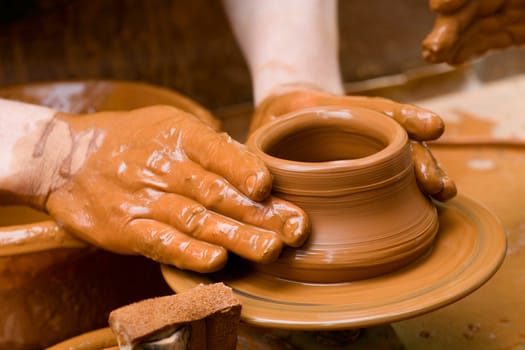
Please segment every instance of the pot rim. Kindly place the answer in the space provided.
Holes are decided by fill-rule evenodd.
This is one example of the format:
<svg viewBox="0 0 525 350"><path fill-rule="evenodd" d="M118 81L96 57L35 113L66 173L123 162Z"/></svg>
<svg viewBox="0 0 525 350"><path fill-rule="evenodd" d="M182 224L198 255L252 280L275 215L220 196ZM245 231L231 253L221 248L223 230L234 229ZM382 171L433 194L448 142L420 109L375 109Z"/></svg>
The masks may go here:
<svg viewBox="0 0 525 350"><path fill-rule="evenodd" d="M349 167L362 169L382 163L394 154L399 154L407 146L408 138L406 131L393 119L378 112L366 108L331 105L306 108L283 115L259 128L249 136L246 145L263 160L268 167L291 171L305 171L322 174L328 172L347 171ZM361 158L315 162L308 162L288 160L283 164L282 159L266 153L265 149L277 139L281 139L299 127L304 127L308 125L321 126L330 122L334 122L340 125L351 125L370 130L366 135L385 142L386 146L373 154Z"/></svg>
<svg viewBox="0 0 525 350"><path fill-rule="evenodd" d="M289 194L312 196L325 196L344 195L385 186L400 180L413 170L412 158L406 131L394 120L378 112L363 108L332 105L302 109L278 118L256 130L248 139L247 145L266 165L274 178L273 189L276 193L283 191ZM351 130L358 134L372 138L382 143L384 147L376 152L360 158L317 162L307 162L282 159L271 155L265 152L270 146L296 132L315 127L329 127Z"/></svg>

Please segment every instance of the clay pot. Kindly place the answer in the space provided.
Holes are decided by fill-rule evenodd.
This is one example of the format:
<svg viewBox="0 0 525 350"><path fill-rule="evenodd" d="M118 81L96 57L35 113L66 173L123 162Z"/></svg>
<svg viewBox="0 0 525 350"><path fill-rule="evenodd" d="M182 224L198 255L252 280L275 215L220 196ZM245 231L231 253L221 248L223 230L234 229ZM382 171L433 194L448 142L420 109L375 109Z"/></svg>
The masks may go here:
<svg viewBox="0 0 525 350"><path fill-rule="evenodd" d="M266 164L274 177L273 194L296 204L303 208L309 216L312 224L312 235L300 249L286 249L278 261L272 264L255 266L262 272L294 281L324 283L346 282L384 274L403 267L427 252L432 244L438 229L437 210L429 199L421 193L415 179L408 138L403 128L391 119L379 113L364 109L332 106L301 110L279 118L255 131L248 139L247 144Z"/></svg>

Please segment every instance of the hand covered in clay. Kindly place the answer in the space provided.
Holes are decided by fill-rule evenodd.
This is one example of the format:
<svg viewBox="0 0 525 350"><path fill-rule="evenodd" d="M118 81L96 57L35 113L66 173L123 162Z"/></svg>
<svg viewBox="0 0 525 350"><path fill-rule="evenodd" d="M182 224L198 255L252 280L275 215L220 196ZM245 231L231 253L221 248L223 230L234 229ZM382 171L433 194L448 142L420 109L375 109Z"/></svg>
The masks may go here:
<svg viewBox="0 0 525 350"><path fill-rule="evenodd" d="M454 197L457 193L455 184L441 167L428 148L424 141L437 139L444 132L444 123L437 115L429 111L410 105L398 103L384 98L356 96L338 96L319 91L307 89L300 89L290 92L270 96L261 102L255 111L250 129L250 132L282 115L293 111L310 107L333 105L367 108L394 118L398 123L404 127L411 141L412 154L414 162L416 178L423 193L429 195L438 200L445 201Z"/></svg>
<svg viewBox="0 0 525 350"><path fill-rule="evenodd" d="M455 65L460 64L474 57L479 56L492 49L501 49L525 43L525 0L430 0L430 9L438 15L431 33L423 40L423 56L425 60L431 63L445 62Z"/></svg>
<svg viewBox="0 0 525 350"><path fill-rule="evenodd" d="M35 153L47 155L54 153L58 140L70 151L59 162L42 204L53 217L70 232L91 243L117 253L144 255L162 263L200 272L211 272L219 269L226 263L228 250L256 262L269 262L277 259L283 245L299 246L308 238L308 222L304 212L292 204L270 196L272 177L262 162L242 145L223 133L219 133L192 115L168 106L156 106L125 112L106 112L78 116L58 113L46 128Z"/></svg>

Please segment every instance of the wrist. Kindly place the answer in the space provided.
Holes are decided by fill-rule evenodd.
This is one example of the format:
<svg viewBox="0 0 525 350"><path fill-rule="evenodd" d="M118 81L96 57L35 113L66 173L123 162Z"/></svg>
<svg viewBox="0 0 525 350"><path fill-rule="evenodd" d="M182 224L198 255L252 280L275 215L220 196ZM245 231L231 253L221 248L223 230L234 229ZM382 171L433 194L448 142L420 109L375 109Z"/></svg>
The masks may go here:
<svg viewBox="0 0 525 350"><path fill-rule="evenodd" d="M344 90L343 85L338 73L330 74L304 74L305 70L297 69L291 66L287 69L278 65L262 66L261 69L253 74L254 84L254 102L256 106L270 96L281 95L294 91L311 91L324 92L336 95L344 95Z"/></svg>
<svg viewBox="0 0 525 350"><path fill-rule="evenodd" d="M235 34L248 63L254 87L254 101L257 105L281 86L291 84L304 84L316 86L326 92L334 94L343 94L343 88L339 64L337 22L337 0L299 0L275 1L263 0L257 1L225 0L226 11ZM293 14L293 16L283 16L283 14Z"/></svg>
<svg viewBox="0 0 525 350"><path fill-rule="evenodd" d="M44 209L46 200L51 191L65 184L68 180L84 164L86 151L92 143L93 135L97 134L95 130L81 131L74 130L70 125L69 119L73 117L45 107L6 100L0 100L0 144L2 151L0 155L0 204L19 204L30 205L39 209Z"/></svg>
<svg viewBox="0 0 525 350"><path fill-rule="evenodd" d="M283 96L295 93L325 93L325 90L321 88L321 87L311 83L301 82L303 83L284 83L280 85L276 86L271 90L268 91L264 100L260 101L260 104L268 100L279 98Z"/></svg>
<svg viewBox="0 0 525 350"><path fill-rule="evenodd" d="M5 204L10 203L27 204L34 195L38 180L39 165L35 158L34 152L38 153L37 147L39 140L56 113L54 109L8 100L0 99L0 145L2 150L0 154L0 201Z"/></svg>

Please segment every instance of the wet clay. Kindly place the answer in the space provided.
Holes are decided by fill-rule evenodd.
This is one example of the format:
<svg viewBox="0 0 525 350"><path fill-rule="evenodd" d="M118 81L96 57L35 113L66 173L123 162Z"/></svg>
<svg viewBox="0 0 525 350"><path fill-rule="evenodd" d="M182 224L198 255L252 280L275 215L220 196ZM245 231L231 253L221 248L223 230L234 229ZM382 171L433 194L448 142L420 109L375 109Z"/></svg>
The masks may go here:
<svg viewBox="0 0 525 350"><path fill-rule="evenodd" d="M284 244L294 246L302 245L308 234L308 222L302 210L280 199L269 197L272 178L265 165L243 146L192 115L170 106L158 106L125 112L108 112L78 115L59 113L42 128L40 135L27 135L28 139L36 139L30 156L45 169L49 169L51 178L44 187L37 181L30 181L37 188L30 203L46 210L68 231L93 244L118 253L145 255L157 261L201 272L215 271L225 264L228 249L250 260L268 262L277 258ZM26 153L28 141L24 138L18 151ZM29 193L20 191L20 197L30 197L32 188L28 187Z"/></svg>
<svg viewBox="0 0 525 350"><path fill-rule="evenodd" d="M47 250L60 248L78 248L87 247L86 243L71 235L62 229L52 220L46 220L34 225L18 225L10 226L8 230L0 229L0 257L6 256L10 256ZM1 209L2 214L11 208L7 207L7 210Z"/></svg>
<svg viewBox="0 0 525 350"><path fill-rule="evenodd" d="M124 257L93 250L93 248L69 249L70 242L78 246L86 243L75 239L52 221L50 217L31 208L12 206L1 206L0 211L0 308L0 348L18 349L41 348L79 333L107 324L107 314L110 310L133 301L165 293L162 277L157 274L159 265L140 257ZM219 123L209 112L192 101L172 91L144 84L98 81L47 83L12 87L0 89L0 97L37 104L70 113L93 113L100 110L125 110L156 104L172 105L191 113L215 129L219 129ZM122 123L120 128L128 124Z"/></svg>
<svg viewBox="0 0 525 350"><path fill-rule="evenodd" d="M117 340L111 329L107 326L106 328L102 328L76 336L49 347L47 350L95 350L118 349Z"/></svg>
<svg viewBox="0 0 525 350"><path fill-rule="evenodd" d="M444 131L444 124L440 117L429 111L412 105L402 104L384 98L355 96L338 96L315 90L310 87L291 86L269 97L260 104L255 111L250 129L251 133L263 125L281 117L282 115L305 108L320 106L339 106L351 108L355 107L368 109L390 117L397 121L405 129L412 143L438 139ZM456 193L454 182L446 175L446 171L442 169L437 160L433 157L423 143L419 148L425 149L425 152L412 152L414 162L420 171L416 173L418 182L425 193L434 197L439 200L447 200L453 197ZM436 188L434 184L440 184L441 188Z"/></svg>
<svg viewBox="0 0 525 350"><path fill-rule="evenodd" d="M510 46L523 44L525 40L525 1L521 0L436 0L431 2L431 9L438 15L432 30L423 41L423 58L430 63L446 62L455 65L463 63L472 58L479 56L492 49L502 49Z"/></svg>
<svg viewBox="0 0 525 350"><path fill-rule="evenodd" d="M416 178L418 180L418 184L423 193L425 193L440 201L445 201L454 197L457 193L457 189L454 182L452 180L439 164L428 147L425 142L418 142L410 141L412 157L414 160L414 166Z"/></svg>
<svg viewBox="0 0 525 350"><path fill-rule="evenodd" d="M285 249L277 263L266 265L257 264L257 269L273 275L295 281L327 283L344 282L367 278L395 270L411 262L426 252L432 243L438 228L437 213L431 201L421 193L416 183L408 139L402 127L390 118L368 109L335 107L317 107L296 112L278 119L260 128L249 137L247 144L267 165L274 176L274 190L275 195L297 204L307 212L312 224L312 234L306 244L297 249Z"/></svg>
<svg viewBox="0 0 525 350"><path fill-rule="evenodd" d="M268 197L271 186L271 176L263 163L243 146L224 134L219 134L193 116L170 106L155 106L127 112L107 112L78 116L58 113L53 122L68 124L73 146L77 135L102 135L96 149L91 150L80 170L73 175L67 171L68 182L48 194L45 208L68 231L93 244L118 253L145 255L157 261L201 272L215 271L225 264L228 249L248 259L261 262L270 262L277 258L284 244L295 246L302 244L307 236L308 223L303 210L280 199ZM59 166L69 168L68 156ZM48 139L47 145L54 144Z"/></svg>
<svg viewBox="0 0 525 350"><path fill-rule="evenodd" d="M393 322L424 314L460 299L478 288L496 272L505 257L506 243L505 231L497 217L479 203L460 195L451 201L438 205L440 229L431 250L421 258L401 269L376 277L354 281L350 283L304 283L285 279L255 270L240 263L228 265L225 270L210 276L197 275L166 266L162 268L164 277L174 291L179 292L192 288L201 283L211 283L221 281L233 288L243 306L242 319L246 323L268 328L319 331L357 328Z"/></svg>

